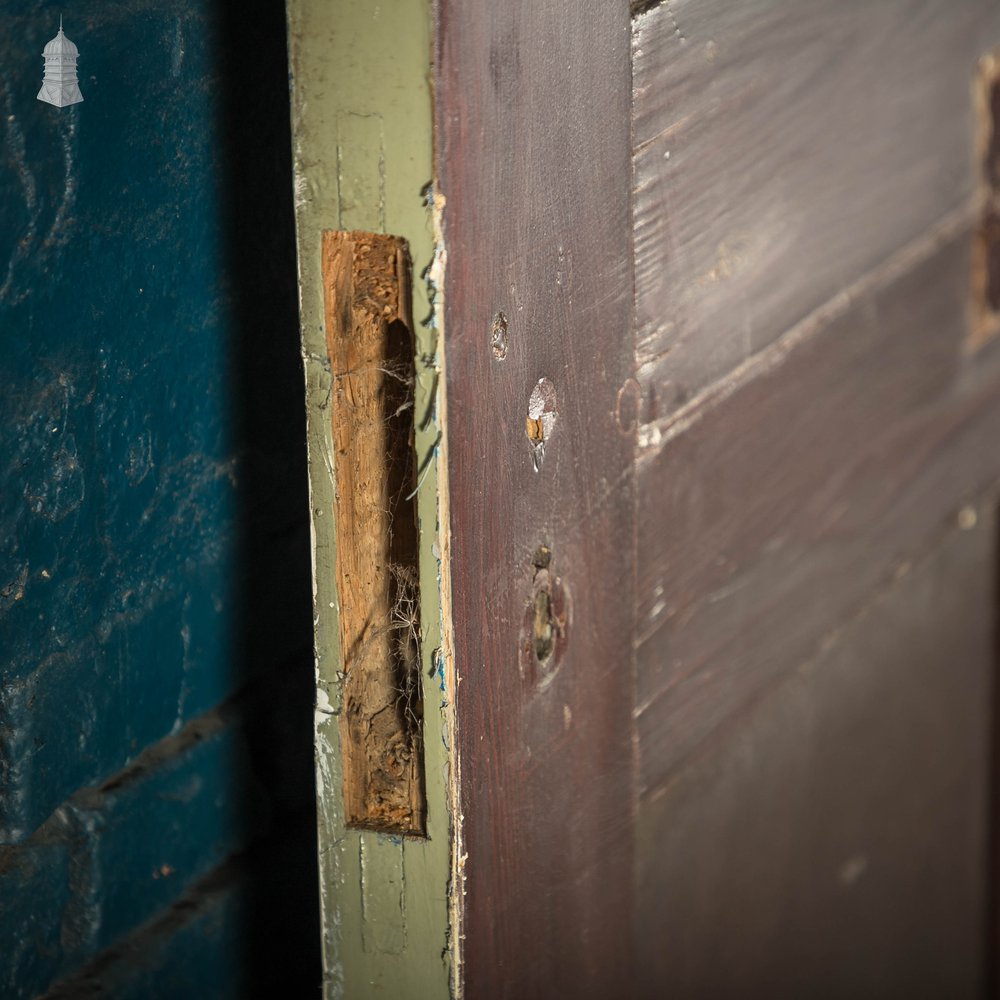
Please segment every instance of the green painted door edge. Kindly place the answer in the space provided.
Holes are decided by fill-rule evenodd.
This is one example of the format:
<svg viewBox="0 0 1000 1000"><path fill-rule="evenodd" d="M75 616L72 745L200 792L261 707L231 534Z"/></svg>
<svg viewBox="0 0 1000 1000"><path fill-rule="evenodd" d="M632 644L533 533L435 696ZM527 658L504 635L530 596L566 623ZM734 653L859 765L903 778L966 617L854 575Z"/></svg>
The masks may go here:
<svg viewBox="0 0 1000 1000"><path fill-rule="evenodd" d="M447 539L441 536L443 471L441 455L440 303L433 302L434 276L443 268L434 201L431 72L432 9L430 0L382 0L377 4L324 0L287 0L302 349L305 370L313 541L314 619L317 681L316 756L325 997L450 997L458 977L455 955L459 934L452 932L452 863L458 854L451 823L454 781L449 751L452 741L450 657L442 655L442 593L447 593ZM421 604L423 631L424 738L428 813L426 840L404 839L346 829L344 822L338 720L341 701L333 511L333 454L328 406L331 381L326 345L320 249L323 229L361 229L391 233L408 240L413 263L413 312L417 340L416 445L421 478L419 493Z"/></svg>

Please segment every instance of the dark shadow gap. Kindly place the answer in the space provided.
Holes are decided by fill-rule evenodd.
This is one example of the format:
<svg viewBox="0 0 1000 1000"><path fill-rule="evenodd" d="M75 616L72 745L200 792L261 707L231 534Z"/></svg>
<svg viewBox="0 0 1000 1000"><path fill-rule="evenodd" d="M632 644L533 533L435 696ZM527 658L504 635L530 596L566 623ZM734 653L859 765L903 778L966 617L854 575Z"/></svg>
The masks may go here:
<svg viewBox="0 0 1000 1000"><path fill-rule="evenodd" d="M282 0L217 0L219 133L225 190L222 195L230 301L235 319L229 337L231 418L239 471L238 548L239 600L232 667L242 685L267 687L245 727L255 786L239 789L238 822L255 827L262 811L269 814L263 840L244 870L249 889L242 931L244 996L316 996L321 982L319 902L313 763L314 681L304 387L300 357L285 10Z"/></svg>

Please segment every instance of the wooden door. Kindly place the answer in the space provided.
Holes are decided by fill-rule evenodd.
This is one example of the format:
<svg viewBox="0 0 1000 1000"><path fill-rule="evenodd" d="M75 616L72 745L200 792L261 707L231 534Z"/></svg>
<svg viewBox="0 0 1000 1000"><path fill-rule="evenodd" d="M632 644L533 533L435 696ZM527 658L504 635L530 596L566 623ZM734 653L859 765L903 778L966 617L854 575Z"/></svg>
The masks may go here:
<svg viewBox="0 0 1000 1000"><path fill-rule="evenodd" d="M447 705L450 874L444 896L452 989L469 997L977 996L987 989L991 959L992 809L998 488L1000 484L1000 355L995 200L1000 200L991 51L1000 44L1000 10L986 0L949 3L677 0L571 6L549 0L439 0L432 12L434 308L443 339L434 419L442 636L435 680Z"/></svg>
<svg viewBox="0 0 1000 1000"><path fill-rule="evenodd" d="M670 996L977 996L984 990L991 871L989 829L996 621L996 515L1000 446L1000 353L978 316L982 294L974 279L985 193L983 58L1000 40L1000 10L974 0L956 4L668 3L633 20L633 164L637 363L646 409L637 442L636 732L638 755L635 926L644 986L670 987Z"/></svg>
<svg viewBox="0 0 1000 1000"><path fill-rule="evenodd" d="M466 866L465 971L468 996L974 996L986 972L989 800L995 619L996 486L1000 464L1000 354L972 328L970 261L982 210L974 80L1000 33L996 5L669 2L632 12L610 4L568 14L561 4L442 5L438 120L449 261L446 307L454 608ZM522 424L537 379L551 378L557 417L538 472ZM540 573L565 607L547 662L533 655ZM502 310L509 321L505 359L490 352L490 319ZM551 565L539 570L538 547L551 549Z"/></svg>

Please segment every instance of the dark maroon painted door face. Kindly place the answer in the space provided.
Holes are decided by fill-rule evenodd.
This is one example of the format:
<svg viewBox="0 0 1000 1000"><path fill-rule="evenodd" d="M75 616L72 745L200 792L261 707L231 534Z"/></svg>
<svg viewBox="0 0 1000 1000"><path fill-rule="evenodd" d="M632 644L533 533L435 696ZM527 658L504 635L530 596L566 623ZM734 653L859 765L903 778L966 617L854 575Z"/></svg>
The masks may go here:
<svg viewBox="0 0 1000 1000"><path fill-rule="evenodd" d="M916 12L909 3L694 2L594 4L571 13L558 3L461 4L445 0L438 9L438 161L448 248L446 312L452 550L465 864L465 973L468 996L976 996L983 990L988 964L990 806L996 613L996 504L1000 471L1000 342L969 327L984 178L973 88L981 57L1000 43L1000 13L985 0Z"/></svg>

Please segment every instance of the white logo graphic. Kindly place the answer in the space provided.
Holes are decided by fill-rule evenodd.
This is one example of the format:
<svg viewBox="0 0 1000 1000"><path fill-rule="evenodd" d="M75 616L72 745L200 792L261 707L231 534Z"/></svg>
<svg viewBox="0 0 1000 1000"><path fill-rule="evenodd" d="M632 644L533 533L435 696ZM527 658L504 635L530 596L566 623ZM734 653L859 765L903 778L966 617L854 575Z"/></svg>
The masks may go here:
<svg viewBox="0 0 1000 1000"><path fill-rule="evenodd" d="M58 35L46 44L43 51L45 68L42 86L37 96L38 100L62 107L82 102L83 98L78 83L76 65L79 53L76 45L64 35L61 16Z"/></svg>

